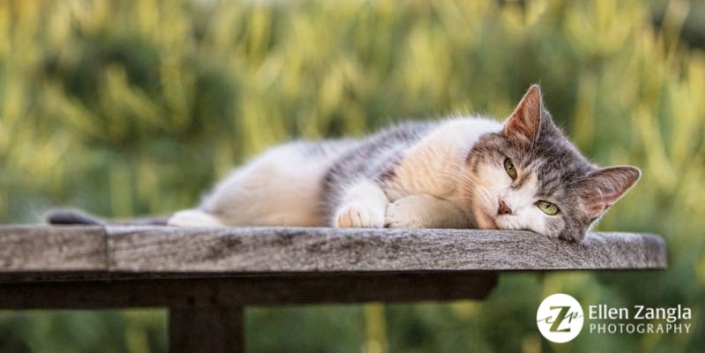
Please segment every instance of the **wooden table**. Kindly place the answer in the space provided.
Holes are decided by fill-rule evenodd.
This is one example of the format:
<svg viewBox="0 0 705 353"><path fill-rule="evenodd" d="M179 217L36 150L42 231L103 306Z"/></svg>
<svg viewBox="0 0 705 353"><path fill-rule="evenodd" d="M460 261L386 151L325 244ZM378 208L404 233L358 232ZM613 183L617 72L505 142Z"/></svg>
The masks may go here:
<svg viewBox="0 0 705 353"><path fill-rule="evenodd" d="M171 352L222 352L243 350L243 307L250 305L266 305L476 299L485 299L496 285L499 273L506 271L664 269L667 265L666 245L660 237L647 234L613 233L592 233L579 245L528 232L467 230L393 230L309 228L192 228L105 226L0 226L0 309L84 309L162 307L169 309L169 344Z"/></svg>

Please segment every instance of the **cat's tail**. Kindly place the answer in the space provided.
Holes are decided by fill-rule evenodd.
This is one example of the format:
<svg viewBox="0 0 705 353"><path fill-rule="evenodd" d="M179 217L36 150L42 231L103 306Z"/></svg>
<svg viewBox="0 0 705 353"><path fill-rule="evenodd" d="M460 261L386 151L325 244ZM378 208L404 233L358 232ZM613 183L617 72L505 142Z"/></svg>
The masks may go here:
<svg viewBox="0 0 705 353"><path fill-rule="evenodd" d="M166 225L170 215L165 216L143 217L125 220L109 220L95 216L80 210L74 209L58 209L47 212L44 217L46 223L52 225L99 225L103 226L110 225Z"/></svg>

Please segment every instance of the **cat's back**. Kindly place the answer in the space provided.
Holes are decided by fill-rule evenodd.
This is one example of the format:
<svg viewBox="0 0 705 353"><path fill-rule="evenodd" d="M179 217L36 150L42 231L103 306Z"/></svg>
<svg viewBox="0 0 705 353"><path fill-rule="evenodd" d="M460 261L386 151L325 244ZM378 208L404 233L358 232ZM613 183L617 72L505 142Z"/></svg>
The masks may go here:
<svg viewBox="0 0 705 353"><path fill-rule="evenodd" d="M479 117L451 117L442 119L426 121L408 121L397 124L373 134L344 150L333 164L326 179L327 184L341 184L358 177L376 178L398 165L407 156L419 149L427 150L426 157L431 159L440 158L447 158L449 153L457 154L466 152L479 137L485 134L501 130L501 124L495 121Z"/></svg>
<svg viewBox="0 0 705 353"><path fill-rule="evenodd" d="M494 120L478 116L454 116L441 119L428 121L413 121L400 123L371 136L358 147L364 156L365 152L372 154L384 153L385 149L389 153L406 154L419 146L432 149L457 148L468 150L470 146L482 136L486 134L499 132L502 128L502 124Z"/></svg>
<svg viewBox="0 0 705 353"><path fill-rule="evenodd" d="M455 193L458 181L457 177L465 165L467 157L474 145L485 135L500 132L503 127L498 121L477 117L451 117L437 122L417 141L402 152L401 156L383 172L381 182L391 200L415 194L427 194L439 197L444 197Z"/></svg>
<svg viewBox="0 0 705 353"><path fill-rule="evenodd" d="M366 146L363 147L373 150L388 147L412 147L426 139L437 136L445 137L447 142L454 143L472 142L485 134L499 132L502 128L502 124L498 121L480 116L451 116L445 118L427 121L410 121L399 123L372 135L364 141Z"/></svg>

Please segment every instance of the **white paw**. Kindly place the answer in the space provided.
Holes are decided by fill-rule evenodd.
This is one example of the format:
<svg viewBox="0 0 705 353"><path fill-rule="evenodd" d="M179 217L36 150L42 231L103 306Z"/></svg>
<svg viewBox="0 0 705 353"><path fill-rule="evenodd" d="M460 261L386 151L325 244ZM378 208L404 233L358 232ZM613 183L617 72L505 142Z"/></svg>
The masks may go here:
<svg viewBox="0 0 705 353"><path fill-rule="evenodd" d="M167 226L188 227L212 227L223 226L223 224L215 217L209 214L199 210L186 210L175 213L167 222Z"/></svg>
<svg viewBox="0 0 705 353"><path fill-rule="evenodd" d="M406 197L397 200L387 206L385 224L386 227L391 228L425 228L425 223L422 214L418 211L419 205L414 198Z"/></svg>
<svg viewBox="0 0 705 353"><path fill-rule="evenodd" d="M340 209L341 210L336 213L334 226L337 228L382 228L384 225L384 212L362 204L349 204Z"/></svg>

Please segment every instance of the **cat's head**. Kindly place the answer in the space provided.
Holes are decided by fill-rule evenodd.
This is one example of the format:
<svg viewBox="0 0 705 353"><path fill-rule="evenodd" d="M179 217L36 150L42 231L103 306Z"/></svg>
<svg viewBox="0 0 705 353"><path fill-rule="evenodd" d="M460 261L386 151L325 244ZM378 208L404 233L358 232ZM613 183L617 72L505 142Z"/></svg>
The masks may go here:
<svg viewBox="0 0 705 353"><path fill-rule="evenodd" d="M474 145L467 159L466 174L472 212L478 227L484 229L511 229L526 230L574 241L581 241L591 225L601 217L609 207L622 197L640 178L640 170L630 166L600 168L587 161L567 139L553 122L550 114L544 107L539 86L533 84L504 125L501 132L485 135Z"/></svg>

